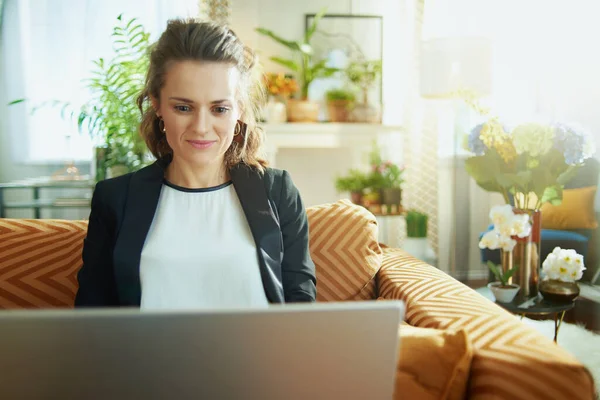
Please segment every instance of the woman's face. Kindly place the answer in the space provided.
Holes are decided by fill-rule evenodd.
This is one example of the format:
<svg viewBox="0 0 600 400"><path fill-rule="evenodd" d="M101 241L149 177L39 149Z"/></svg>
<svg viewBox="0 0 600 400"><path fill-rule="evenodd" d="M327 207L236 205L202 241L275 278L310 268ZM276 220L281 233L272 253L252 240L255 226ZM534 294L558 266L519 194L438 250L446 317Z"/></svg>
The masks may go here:
<svg viewBox="0 0 600 400"><path fill-rule="evenodd" d="M181 61L174 64L167 70L164 87L160 90L160 102L153 101L157 114L163 118L167 141L173 152L174 160L199 167L223 162L225 153L232 143L235 128L240 112L236 97L240 77L238 69L226 63L212 62Z"/></svg>

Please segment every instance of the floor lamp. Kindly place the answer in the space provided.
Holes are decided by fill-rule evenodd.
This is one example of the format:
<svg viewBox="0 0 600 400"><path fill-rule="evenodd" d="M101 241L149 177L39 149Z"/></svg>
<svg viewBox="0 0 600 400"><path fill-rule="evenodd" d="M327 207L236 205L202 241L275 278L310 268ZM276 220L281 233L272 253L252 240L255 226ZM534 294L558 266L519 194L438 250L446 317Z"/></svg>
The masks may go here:
<svg viewBox="0 0 600 400"><path fill-rule="evenodd" d="M476 97L483 97L491 94L491 44L487 39L475 37L432 38L422 42L420 72L420 93L423 99L445 101L451 108L453 127L451 133L438 134L439 157L449 156L452 163L450 193L438 192L450 201L451 205L447 206L449 226L443 229L443 210L439 209L439 228L440 248L442 240L447 243L448 271L455 276L457 264L468 265L470 246L469 240L470 232L470 216L469 207L463 207L458 196L469 194L468 188L469 180L465 173L459 174L459 155L464 154L462 147L462 138L470 127L470 112L464 101L460 99L461 92L465 91ZM464 192L457 190L458 185L465 186ZM444 238L443 234L448 234L450 238ZM448 147L452 149L448 155ZM458 224L459 220L461 225L459 230ZM463 239L458 241L459 236Z"/></svg>

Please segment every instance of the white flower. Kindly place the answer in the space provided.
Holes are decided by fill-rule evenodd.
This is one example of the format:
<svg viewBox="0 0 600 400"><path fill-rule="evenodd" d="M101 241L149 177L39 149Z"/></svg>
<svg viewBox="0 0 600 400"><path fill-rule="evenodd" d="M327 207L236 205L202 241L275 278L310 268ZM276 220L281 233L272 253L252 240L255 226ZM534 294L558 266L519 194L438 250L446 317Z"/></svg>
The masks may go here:
<svg viewBox="0 0 600 400"><path fill-rule="evenodd" d="M529 236L531 232L531 225L529 222L529 214L518 214L514 216L512 222L512 233L520 238L524 238Z"/></svg>
<svg viewBox="0 0 600 400"><path fill-rule="evenodd" d="M571 249L561 249L560 247L556 247L547 257L542 264L542 268L548 279L558 280L566 282L572 282L581 279L585 268L582 255L577 254L575 250Z"/></svg>
<svg viewBox="0 0 600 400"><path fill-rule="evenodd" d="M496 226L501 226L510 221L514 215L511 205L504 205L500 206L494 206L491 210L489 216L495 227Z"/></svg>
<svg viewBox="0 0 600 400"><path fill-rule="evenodd" d="M493 230L491 230L484 234L482 238L479 243L479 248L482 249L489 248L487 249L495 250L499 248L500 247L499 236L497 232Z"/></svg>
<svg viewBox="0 0 600 400"><path fill-rule="evenodd" d="M517 241L513 239L509 236L505 236L501 235L499 238L499 247L504 251L510 252L513 250L517 243Z"/></svg>

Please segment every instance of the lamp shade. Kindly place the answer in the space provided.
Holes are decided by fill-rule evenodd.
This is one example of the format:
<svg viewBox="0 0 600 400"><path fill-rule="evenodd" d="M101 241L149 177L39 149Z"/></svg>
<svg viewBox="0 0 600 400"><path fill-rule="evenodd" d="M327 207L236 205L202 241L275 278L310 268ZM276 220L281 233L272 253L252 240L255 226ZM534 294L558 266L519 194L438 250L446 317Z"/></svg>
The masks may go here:
<svg viewBox="0 0 600 400"><path fill-rule="evenodd" d="M451 98L457 90L462 89L470 91L480 97L491 93L491 69L492 53L489 39L474 37L461 37L459 38L437 38L423 41L421 47L420 78L420 92L422 97L429 98Z"/></svg>

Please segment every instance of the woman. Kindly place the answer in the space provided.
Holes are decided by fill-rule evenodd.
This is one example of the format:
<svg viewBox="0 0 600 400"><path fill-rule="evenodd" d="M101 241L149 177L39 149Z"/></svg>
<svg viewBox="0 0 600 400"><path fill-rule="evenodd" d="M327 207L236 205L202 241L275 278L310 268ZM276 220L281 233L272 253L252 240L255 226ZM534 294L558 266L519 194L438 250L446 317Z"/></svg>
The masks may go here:
<svg viewBox="0 0 600 400"><path fill-rule="evenodd" d="M261 307L271 303L315 301L315 268L309 254L307 217L297 189L286 172L265 167L265 162L258 157L261 141L253 95L261 83L254 71L254 55L229 29L212 23L176 20L171 22L152 50L145 89L137 101L143 116L140 130L150 150L157 159L155 163L136 172L97 183L93 196L87 236L84 241L83 266L78 274L79 288L75 302L76 307L107 306L130 306L153 309L244 307Z"/></svg>

